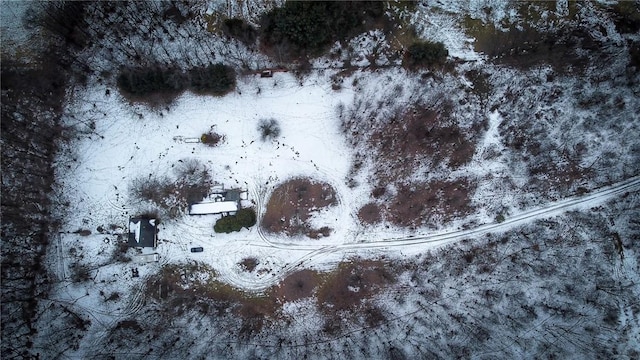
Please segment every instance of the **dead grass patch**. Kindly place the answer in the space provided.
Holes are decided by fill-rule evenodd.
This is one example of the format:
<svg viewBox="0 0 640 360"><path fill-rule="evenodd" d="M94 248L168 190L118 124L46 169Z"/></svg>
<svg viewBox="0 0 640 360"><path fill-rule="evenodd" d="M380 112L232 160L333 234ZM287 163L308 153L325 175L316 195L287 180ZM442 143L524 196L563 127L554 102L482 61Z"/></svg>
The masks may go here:
<svg viewBox="0 0 640 360"><path fill-rule="evenodd" d="M329 274L325 275L325 279L318 289L317 298L318 308L327 315L323 328L323 332L334 335L340 332L345 322L360 319L368 326L376 326L387 320L382 310L369 301L384 288L396 283L396 274L391 264L381 261L356 259L350 262L342 263L337 270Z"/></svg>
<svg viewBox="0 0 640 360"><path fill-rule="evenodd" d="M382 210L379 204L373 203L368 203L361 208L358 212L358 218L362 223L367 224L372 224L379 223L382 219Z"/></svg>
<svg viewBox="0 0 640 360"><path fill-rule="evenodd" d="M545 130L532 131L529 123L520 123L510 125L501 130L501 134L505 140L505 144L521 155L529 170L529 181L530 191L546 194L553 191L565 193L575 191L581 180L589 178L592 174L592 169L579 166L584 153L584 145L578 143L578 146L561 149L549 145Z"/></svg>
<svg viewBox="0 0 640 360"><path fill-rule="evenodd" d="M247 339L261 332L267 326L281 320L283 304L317 295L317 308L328 315L325 332L336 332L341 329L344 321L360 320L368 326L376 326L386 320L384 311L375 305L371 300L384 289L395 284L398 268L391 263L381 260L353 259L340 265L337 269L329 273L322 273L312 270L301 270L289 275L278 285L261 294L253 294L245 292L216 280L214 271L206 265L194 262L187 264L166 265L146 282L146 295L163 305L168 316L178 316L188 311L198 310L203 316L221 316L236 315L241 321L238 328L228 330L243 339Z"/></svg>
<svg viewBox="0 0 640 360"><path fill-rule="evenodd" d="M275 288L274 293L279 302L289 302L294 301L312 296L314 292L317 288L320 282L320 276L317 271L309 270L301 270L290 275L286 278Z"/></svg>
<svg viewBox="0 0 640 360"><path fill-rule="evenodd" d="M372 260L357 260L341 264L336 271L328 275L318 290L318 307L330 315L334 315L337 312L345 310L353 310L361 305L363 301L369 299L386 286L395 283L395 274L391 272L391 266L385 262Z"/></svg>
<svg viewBox="0 0 640 360"><path fill-rule="evenodd" d="M565 17L558 17L556 11L547 7L552 2L523 2L516 5L518 12L523 20L520 24L504 21L501 26L505 31L497 27L492 23L466 16L463 23L466 33L475 39L474 46L476 51L484 53L493 58L495 62L525 70L546 63L559 72L564 72L570 69L581 71L589 64L589 58L576 49L581 48L592 51L596 47L596 43L588 34L586 30L575 24L577 11L576 2L569 2L569 14ZM553 31L537 30L553 23L553 28L560 29Z"/></svg>
<svg viewBox="0 0 640 360"><path fill-rule="evenodd" d="M427 224L433 217L438 216L445 220L450 220L456 217L467 215L473 210L470 198L475 186L465 179L458 179L454 181L439 180L420 184L402 184L398 186L398 192L387 204L384 213L389 221L398 226L411 227Z"/></svg>
<svg viewBox="0 0 640 360"><path fill-rule="evenodd" d="M161 271L147 281L147 296L167 303L168 310L176 315L180 315L188 309L196 308L204 315L210 315L221 316L229 312L236 314L242 319L242 324L238 334L245 337L260 331L267 321L274 318L280 307L276 302L274 297L268 294L260 295L250 294L216 280L214 271L206 265L195 263L184 265L170 265L163 267ZM209 279L202 279L203 274L209 275Z"/></svg>
<svg viewBox="0 0 640 360"><path fill-rule="evenodd" d="M469 135L447 118L447 105L439 112L433 109L415 108L396 118L392 118L387 124L375 130L368 140L369 144L372 148L377 149L378 163L391 166L391 172L398 177L404 177L415 170L416 163L428 162L434 167L443 164L452 168L457 168L469 162L475 151L475 146Z"/></svg>
<svg viewBox="0 0 640 360"><path fill-rule="evenodd" d="M553 162L549 161L531 165L530 170L530 184L535 188L545 193L551 191L569 192L583 179L588 179L592 171L586 168L580 167L578 161L570 161L566 163ZM578 191L578 189L573 190Z"/></svg>
<svg viewBox="0 0 640 360"><path fill-rule="evenodd" d="M333 206L337 204L337 200L335 191L328 183L315 182L311 179L307 178L299 178L290 180L278 186L273 192L267 204L267 210L262 220L261 225L265 230L275 233L283 233L290 236L301 235L305 235L312 238L316 238L321 235L326 236L331 233L331 228L323 227L319 229L313 229L309 221L313 213L318 210L328 206Z"/></svg>
<svg viewBox="0 0 640 360"><path fill-rule="evenodd" d="M444 97L431 107L415 103L409 110L395 116L363 132L356 120L347 119L343 124L346 133L352 136L354 146L370 148L373 154L372 189L371 196L373 200L362 207L358 212L358 218L364 224L373 224L386 220L396 225L406 227L416 227L437 221L444 221L470 214L473 209L470 203L470 197L475 187L469 179L463 178L452 180L436 180L426 183L407 183L407 179L419 176L416 172L428 168L446 172L460 167L470 162L476 150L476 143L487 121L479 122L470 129L462 129L451 117L453 104ZM390 194L388 184L395 184L396 192ZM352 172L356 172L360 160L355 160Z"/></svg>

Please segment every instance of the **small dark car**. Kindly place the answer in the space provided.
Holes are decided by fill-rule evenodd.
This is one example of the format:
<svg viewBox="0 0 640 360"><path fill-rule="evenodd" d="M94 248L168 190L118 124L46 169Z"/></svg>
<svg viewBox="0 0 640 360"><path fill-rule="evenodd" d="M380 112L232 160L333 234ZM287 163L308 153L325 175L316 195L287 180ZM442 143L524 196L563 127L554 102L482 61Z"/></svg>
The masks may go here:
<svg viewBox="0 0 640 360"><path fill-rule="evenodd" d="M190 250L192 253L203 252L203 247L192 247Z"/></svg>

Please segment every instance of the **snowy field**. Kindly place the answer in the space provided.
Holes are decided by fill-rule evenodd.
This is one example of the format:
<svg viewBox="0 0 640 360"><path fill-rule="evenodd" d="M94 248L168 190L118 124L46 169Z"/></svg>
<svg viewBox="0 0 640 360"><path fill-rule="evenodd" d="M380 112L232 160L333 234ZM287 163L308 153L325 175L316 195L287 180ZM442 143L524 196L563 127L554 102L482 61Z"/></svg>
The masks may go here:
<svg viewBox="0 0 640 360"><path fill-rule="evenodd" d="M462 219L435 231L426 229L415 231L386 226L365 227L358 222L356 212L367 200L371 190L364 179L362 186L348 188L346 181L354 150L347 146L337 115L337 105L348 106L354 95L352 89L331 90L330 74L320 72L305 79L303 83L289 73L276 73L272 79L252 75L241 78L236 92L220 98L184 94L166 109L152 110L140 105L133 105L101 86L76 93L68 111L71 121L91 122L91 135L79 142L73 150L77 158L61 176L71 207L66 233L61 235L62 256L71 247L81 244L86 259L104 251L105 244L96 234L83 238L73 232L80 229L124 228L130 217L146 210L129 197L128 190L132 179L146 176L169 175L181 160L195 158L208 165L214 179L229 188L237 187L248 190L249 198L245 205L254 206L261 215L272 190L279 184L293 178L305 177L330 184L337 192L338 204L316 213L313 220L335 229L330 236L318 239L294 238L264 232L258 225L233 234L216 234L213 230L217 215L193 216L183 214L177 218L161 220L158 250L161 262L143 266L143 274L152 273L158 266L195 260L209 264L222 280L242 289L260 291L275 285L293 271L303 268L330 269L337 263L354 256L374 258L383 255L401 258L410 254L422 253L431 247L493 231L505 231L514 226L537 219L557 215L572 208L587 208L608 200L611 196L638 188L638 178L586 196L567 199L512 214L504 224L494 224L489 217L480 218L487 224L468 231L461 230ZM258 127L259 119L277 118L283 133L275 140L261 140ZM491 114L489 130L480 144L480 150L501 143L495 129L500 120L499 114ZM194 141L210 129L224 136L224 141L215 148ZM266 271L245 272L237 265L245 258L257 258ZM497 165L477 160L465 171L498 172ZM114 264L108 267L116 273L130 266ZM203 253L191 253L189 249L196 246L203 247Z"/></svg>

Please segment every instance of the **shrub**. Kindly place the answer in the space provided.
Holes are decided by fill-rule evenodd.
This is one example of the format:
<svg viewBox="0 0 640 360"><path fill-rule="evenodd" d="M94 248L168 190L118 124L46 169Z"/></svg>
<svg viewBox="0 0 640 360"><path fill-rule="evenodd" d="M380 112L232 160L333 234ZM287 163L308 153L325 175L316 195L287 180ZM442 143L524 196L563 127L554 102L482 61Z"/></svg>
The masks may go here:
<svg viewBox="0 0 640 360"><path fill-rule="evenodd" d="M184 90L186 85L184 74L179 70L175 68L168 68L155 67L151 68L141 68L127 69L121 72L117 79L117 84L121 90L129 94L143 96L159 93L168 92L180 92Z"/></svg>
<svg viewBox="0 0 640 360"><path fill-rule="evenodd" d="M246 258L242 260L239 264L240 266L244 271L253 272L256 268L259 263L258 259L251 257L250 258Z"/></svg>
<svg viewBox="0 0 640 360"><path fill-rule="evenodd" d="M213 183L210 170L203 164L196 159L182 159L175 168L176 179L175 184L175 195L178 202L178 206L185 207L190 203L200 201L209 194L210 189Z"/></svg>
<svg viewBox="0 0 640 360"><path fill-rule="evenodd" d="M261 134L261 140L264 141L268 139L276 139L280 134L281 130L279 124L276 119L262 119L259 124L258 129Z"/></svg>
<svg viewBox="0 0 640 360"><path fill-rule="evenodd" d="M213 147L218 145L224 138L222 135L212 132L208 133L202 134L201 138L201 142L209 146Z"/></svg>
<svg viewBox="0 0 640 360"><path fill-rule="evenodd" d="M80 283L85 282L91 280L91 269L85 264L76 263L71 266L71 278L74 283Z"/></svg>
<svg viewBox="0 0 640 360"><path fill-rule="evenodd" d="M76 234L79 234L81 236L86 236L84 237L91 235L92 232L90 230L86 229L79 229L73 232Z"/></svg>
<svg viewBox="0 0 640 360"><path fill-rule="evenodd" d="M224 217L218 220L214 226L214 231L217 233L230 233L236 231L240 231L244 227L248 228L256 224L256 215L253 209L245 208L247 209L240 209L236 214L236 215Z"/></svg>
<svg viewBox="0 0 640 360"><path fill-rule="evenodd" d="M408 67L428 67L439 64L443 64L448 56L448 52L443 43L439 42L419 41L421 42L415 42L409 46L405 55L404 65Z"/></svg>
<svg viewBox="0 0 640 360"><path fill-rule="evenodd" d="M144 203L148 202L161 209L164 210L163 214L171 218L178 216L182 210L190 203L200 201L209 194L212 183L211 173L207 167L195 159L182 159L174 167L175 177L163 176L143 176L132 180L131 184L129 188L129 193L132 198Z"/></svg>
<svg viewBox="0 0 640 360"><path fill-rule="evenodd" d="M196 67L189 70L190 85L193 91L204 93L208 93L220 96L226 94L234 89L236 84L235 71L230 67L220 63L219 63L205 67Z"/></svg>
<svg viewBox="0 0 640 360"><path fill-rule="evenodd" d="M163 204L165 197L170 195L173 191L173 185L170 179L165 176L156 176L146 177L142 176L133 180L129 189L130 196L138 200L149 201L158 204Z"/></svg>

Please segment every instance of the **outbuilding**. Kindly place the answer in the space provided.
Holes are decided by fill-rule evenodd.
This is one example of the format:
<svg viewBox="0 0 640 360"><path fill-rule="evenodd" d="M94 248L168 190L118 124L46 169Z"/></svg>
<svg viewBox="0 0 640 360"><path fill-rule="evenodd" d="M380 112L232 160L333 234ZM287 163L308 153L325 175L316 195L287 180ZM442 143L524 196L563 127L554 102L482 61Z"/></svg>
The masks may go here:
<svg viewBox="0 0 640 360"><path fill-rule="evenodd" d="M136 217L129 219L129 229L128 244L130 247L147 248L153 248L157 247L157 219L149 218Z"/></svg>

